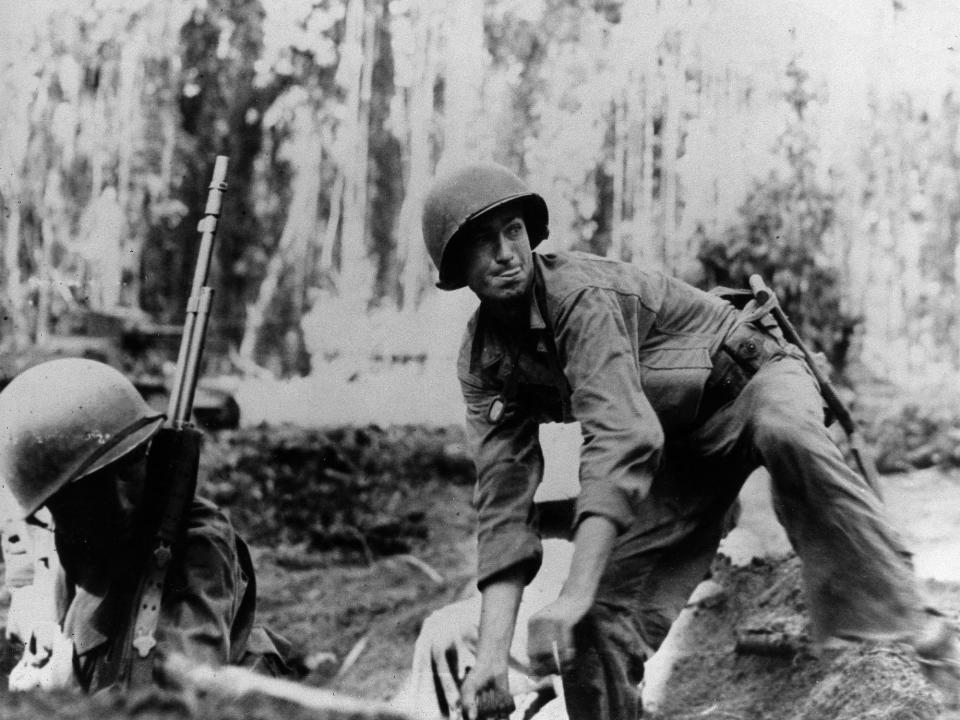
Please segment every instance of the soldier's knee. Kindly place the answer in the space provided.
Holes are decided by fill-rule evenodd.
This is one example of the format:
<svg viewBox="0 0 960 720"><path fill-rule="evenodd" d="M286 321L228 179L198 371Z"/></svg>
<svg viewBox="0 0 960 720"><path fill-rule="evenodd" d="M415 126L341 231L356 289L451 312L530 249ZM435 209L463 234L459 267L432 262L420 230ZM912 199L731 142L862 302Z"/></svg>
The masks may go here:
<svg viewBox="0 0 960 720"><path fill-rule="evenodd" d="M800 408L775 406L771 405L761 408L754 417L752 424L754 443L763 455L785 451L795 451L803 448L808 444L812 435L823 432L822 424L818 428L816 419L812 418Z"/></svg>

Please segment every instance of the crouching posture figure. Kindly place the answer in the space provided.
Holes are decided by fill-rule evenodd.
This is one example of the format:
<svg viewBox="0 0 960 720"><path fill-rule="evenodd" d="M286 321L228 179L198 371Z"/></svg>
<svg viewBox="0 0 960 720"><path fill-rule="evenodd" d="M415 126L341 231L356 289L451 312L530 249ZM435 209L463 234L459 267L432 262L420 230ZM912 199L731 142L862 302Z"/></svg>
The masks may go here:
<svg viewBox="0 0 960 720"><path fill-rule="evenodd" d="M56 551L63 573L62 582L48 584L62 589L63 597L50 603L67 608L58 622L40 623L32 629L24 657L11 674L11 689L54 688L77 684L87 692L126 684L125 669L120 664L125 636L146 545L139 522L150 440L162 424L163 415L152 410L123 375L101 362L69 359L45 362L20 374L0 394L0 475L17 503L20 517L31 523L44 507L52 518ZM254 570L247 547L221 511L207 500L195 499L190 510L186 530L166 578L157 633L157 655L177 651L196 661L212 665L243 664L278 673L285 664L272 635L254 623L256 598Z"/></svg>
<svg viewBox="0 0 960 720"><path fill-rule="evenodd" d="M528 622L528 653L533 670L544 674L561 669L568 713L575 720L626 720L641 714L638 686L646 658L659 646L690 594L706 573L721 538L724 515L751 470L763 465L769 471L779 515L801 560L813 628L819 638L882 639L909 643L953 693L958 688L958 641L942 616L926 611L915 579L878 498L848 465L826 429L818 386L797 348L787 343L756 304L743 309L654 270L579 253L539 254L531 250L548 236L548 209L543 199L502 166L477 163L436 180L424 203L423 234L443 290L469 287L481 301L462 343L458 369L478 476L480 624L475 664L462 686L462 705L470 718L508 694L508 657L523 586L536 574L542 552L532 500L544 465L536 431L538 421L580 421L583 439L571 569L558 598L534 614Z"/></svg>

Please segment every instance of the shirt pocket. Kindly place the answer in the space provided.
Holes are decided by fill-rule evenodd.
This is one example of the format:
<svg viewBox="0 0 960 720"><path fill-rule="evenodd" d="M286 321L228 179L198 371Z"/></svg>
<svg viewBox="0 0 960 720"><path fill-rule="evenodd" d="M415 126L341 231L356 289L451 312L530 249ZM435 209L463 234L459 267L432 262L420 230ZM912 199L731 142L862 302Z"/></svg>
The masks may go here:
<svg viewBox="0 0 960 720"><path fill-rule="evenodd" d="M641 382L645 394L659 418L665 432L676 431L691 427L697 419L705 385L713 367L709 351L710 339L700 336L668 336L654 346L641 351L639 362Z"/></svg>

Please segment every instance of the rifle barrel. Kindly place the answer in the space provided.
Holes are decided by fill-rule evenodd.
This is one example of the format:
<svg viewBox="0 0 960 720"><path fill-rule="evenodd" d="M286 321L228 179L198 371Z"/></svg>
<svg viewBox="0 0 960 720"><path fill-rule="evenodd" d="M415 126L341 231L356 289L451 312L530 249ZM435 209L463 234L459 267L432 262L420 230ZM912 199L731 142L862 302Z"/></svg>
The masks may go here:
<svg viewBox="0 0 960 720"><path fill-rule="evenodd" d="M190 423L190 419L214 291L206 283L212 258L213 245L224 190L228 158L217 156L204 214L198 228L202 235L191 293L187 306L167 422L151 440L141 513L140 531L151 551L144 558L129 622L123 631L124 643L119 661L119 681L128 688L153 683L156 637L168 570L189 515L196 489L203 433Z"/></svg>
<svg viewBox="0 0 960 720"><path fill-rule="evenodd" d="M205 342L205 338L214 292L212 288L205 286L200 289L199 301L193 326L193 333L189 347L189 354L187 360L182 384L180 414L174 418L178 422L188 422L192 410L202 354Z"/></svg>
<svg viewBox="0 0 960 720"><path fill-rule="evenodd" d="M212 260L214 241L222 204L222 198L227 186L225 182L228 162L227 156L217 156L203 217L197 228L202 234L190 297L187 306L173 387L168 405L168 422L174 425L189 423L191 415L196 383L203 346L203 337L206 330L206 316L209 312L210 297L204 300L206 285ZM198 317L203 316L198 340ZM205 301L207 304L205 314L201 307Z"/></svg>

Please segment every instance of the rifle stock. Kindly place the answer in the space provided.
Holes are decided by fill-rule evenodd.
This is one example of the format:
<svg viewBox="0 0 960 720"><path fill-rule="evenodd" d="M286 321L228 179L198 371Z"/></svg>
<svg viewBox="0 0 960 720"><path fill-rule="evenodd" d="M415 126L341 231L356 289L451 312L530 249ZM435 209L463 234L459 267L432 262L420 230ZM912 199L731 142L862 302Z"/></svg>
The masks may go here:
<svg viewBox="0 0 960 720"><path fill-rule="evenodd" d="M198 228L202 234L190 297L187 306L175 377L165 424L153 438L148 458L146 483L140 516L150 540L147 545L148 553L141 565L141 575L132 607L131 619L124 633L118 681L131 687L152 683L155 656L156 632L160 616L163 591L170 563L181 535L195 495L203 435L190 421L214 290L206 285L213 252L213 244L226 183L227 157L217 156L203 217Z"/></svg>

